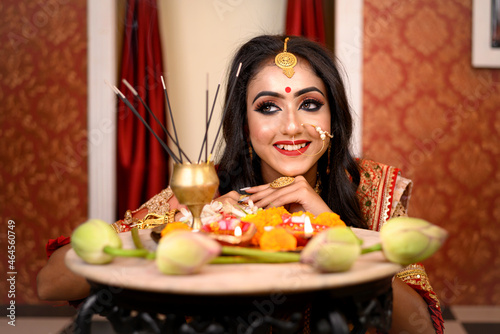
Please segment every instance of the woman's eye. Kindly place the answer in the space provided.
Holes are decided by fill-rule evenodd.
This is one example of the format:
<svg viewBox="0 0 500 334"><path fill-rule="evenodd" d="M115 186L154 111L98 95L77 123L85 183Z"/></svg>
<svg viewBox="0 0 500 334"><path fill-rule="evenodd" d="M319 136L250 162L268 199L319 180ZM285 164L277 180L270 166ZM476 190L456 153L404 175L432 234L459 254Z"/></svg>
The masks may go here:
<svg viewBox="0 0 500 334"><path fill-rule="evenodd" d="M270 114L278 111L281 110L275 103L271 102L264 102L256 106L256 111L260 112L264 114Z"/></svg>
<svg viewBox="0 0 500 334"><path fill-rule="evenodd" d="M299 109L302 109L308 111L316 111L320 109L320 108L325 104L315 99L306 99L301 105Z"/></svg>

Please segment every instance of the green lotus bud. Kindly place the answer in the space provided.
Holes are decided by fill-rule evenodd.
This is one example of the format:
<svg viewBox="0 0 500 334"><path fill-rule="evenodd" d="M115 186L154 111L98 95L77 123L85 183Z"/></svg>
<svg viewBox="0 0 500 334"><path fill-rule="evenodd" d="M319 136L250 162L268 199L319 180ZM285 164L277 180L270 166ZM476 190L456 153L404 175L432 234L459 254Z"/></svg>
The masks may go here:
<svg viewBox="0 0 500 334"><path fill-rule="evenodd" d="M422 219L406 217L398 217L389 220L382 228L380 232L382 247L385 257L392 262L398 263L402 265L407 265L425 260L437 251L444 242L448 235L447 231Z"/></svg>
<svg viewBox="0 0 500 334"><path fill-rule="evenodd" d="M156 263L158 268L162 273L172 275L182 275L193 274L199 272L203 266L219 255L221 252L221 244L201 233L197 233L188 231L175 231L166 235L160 239L156 252Z"/></svg>
<svg viewBox="0 0 500 334"><path fill-rule="evenodd" d="M122 248L122 241L113 228L107 223L98 219L90 219L76 228L72 234L71 239L71 245L77 255L85 261L85 262L93 264L103 264L111 262L114 256L105 253L103 250L107 245L114 248Z"/></svg>
<svg viewBox="0 0 500 334"><path fill-rule="evenodd" d="M352 265L360 255L361 251L361 240L354 234L350 228L341 226L342 227L332 227L322 232L309 241L301 253L301 262L312 265L316 269L323 272L339 272L349 270Z"/></svg>

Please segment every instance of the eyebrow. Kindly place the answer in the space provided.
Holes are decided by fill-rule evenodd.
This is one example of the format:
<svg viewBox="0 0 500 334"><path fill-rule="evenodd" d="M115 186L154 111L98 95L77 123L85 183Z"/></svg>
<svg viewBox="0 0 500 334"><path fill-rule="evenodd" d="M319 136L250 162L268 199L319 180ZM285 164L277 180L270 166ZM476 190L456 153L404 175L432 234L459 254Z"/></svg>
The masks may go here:
<svg viewBox="0 0 500 334"><path fill-rule="evenodd" d="M259 97L264 96L270 96L274 97L283 98L283 95L276 92L270 91L262 91L257 94L252 102L253 104Z"/></svg>
<svg viewBox="0 0 500 334"><path fill-rule="evenodd" d="M257 94L252 102L253 103L259 98L263 96L270 96L280 98L281 98L285 97L281 94L276 92L270 91L262 91ZM298 91L293 96L297 97L306 93L313 91L319 92L323 97L324 95L322 91L315 87L308 87Z"/></svg>
<svg viewBox="0 0 500 334"><path fill-rule="evenodd" d="M316 91L319 92L324 98L324 96L323 92L316 87L307 87L309 88L305 88L301 90L300 90L293 95L296 97L297 97L304 94L312 91Z"/></svg>

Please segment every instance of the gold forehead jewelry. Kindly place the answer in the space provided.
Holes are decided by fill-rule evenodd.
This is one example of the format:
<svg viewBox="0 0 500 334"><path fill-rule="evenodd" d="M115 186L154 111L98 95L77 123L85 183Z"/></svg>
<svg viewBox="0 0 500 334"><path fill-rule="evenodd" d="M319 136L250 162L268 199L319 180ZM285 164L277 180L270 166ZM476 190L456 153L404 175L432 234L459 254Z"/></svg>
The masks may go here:
<svg viewBox="0 0 500 334"><path fill-rule="evenodd" d="M294 74L295 73L293 68L297 63L297 58L291 53L287 52L287 43L289 39L288 37L287 37L284 42L284 51L275 56L275 64L282 69L284 74L289 78L291 78Z"/></svg>
<svg viewBox="0 0 500 334"><path fill-rule="evenodd" d="M270 187L274 189L278 189L286 186L294 182L294 177L281 177L276 179L270 183Z"/></svg>

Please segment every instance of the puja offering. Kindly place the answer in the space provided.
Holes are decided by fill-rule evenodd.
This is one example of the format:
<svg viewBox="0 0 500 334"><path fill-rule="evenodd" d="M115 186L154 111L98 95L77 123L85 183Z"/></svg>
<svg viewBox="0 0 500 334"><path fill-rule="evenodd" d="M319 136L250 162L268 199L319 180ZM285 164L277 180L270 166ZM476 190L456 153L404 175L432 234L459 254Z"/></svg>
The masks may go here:
<svg viewBox="0 0 500 334"><path fill-rule="evenodd" d="M309 242L309 240L317 234L331 227L338 226L346 226L337 214L326 212L315 217L309 214L305 213L299 216L288 214L282 215L283 223L279 225L282 226L290 232L297 240L297 247L304 246ZM314 224L311 222L314 221Z"/></svg>
<svg viewBox="0 0 500 334"><path fill-rule="evenodd" d="M114 257L142 257L146 259L156 259L158 270L163 273L177 275L199 273L205 265L248 263L275 263L300 262L311 266L319 272L333 273L347 271L362 254L378 251L382 251L388 261L404 265L421 261L435 253L445 241L447 234L445 230L424 220L406 217L393 218L386 223L380 233L380 243L364 248L361 241L349 227L336 221L335 226L324 227L316 227L304 248L299 252L289 252L284 250L293 250L298 239L282 225L290 224L290 221L283 222L282 215L288 219L294 215L286 212L285 208L272 208L239 218L233 216L203 225L201 232L195 233L188 229L175 229L161 238L155 251L145 250L138 236L137 227L130 232L136 249L122 249L122 245L108 235L110 231L115 232L103 221L89 220L74 231L72 237L72 245L77 255L88 264L105 264L111 262ZM227 246L233 244L242 245L241 239L244 234L252 244L255 239L255 235L259 234L258 242L259 248L255 247ZM321 215L315 218L309 213L303 213L295 217L305 216L314 223ZM257 216L267 220L256 220ZM85 231L92 231L91 235Z"/></svg>
<svg viewBox="0 0 500 334"><path fill-rule="evenodd" d="M256 226L250 223L241 222L239 219L230 216L218 221L203 225L201 231L206 232L212 238L224 245L228 245L247 246L256 232Z"/></svg>
<svg viewBox="0 0 500 334"><path fill-rule="evenodd" d="M270 249L278 250L294 250L304 246L317 234L331 227L338 226L346 226L337 214L326 212L321 214L316 217L308 212L301 212L289 213L284 207L276 207L258 211L254 214L246 215L240 219L245 222L250 222L256 225L257 231L252 240L253 245L262 247L261 240L264 234L268 233L274 228L282 228L296 239L296 246L292 249L290 245L290 239L280 232L276 233L276 236L284 236L274 239L275 244L282 241L283 245L282 249L276 249L277 245L271 247Z"/></svg>

